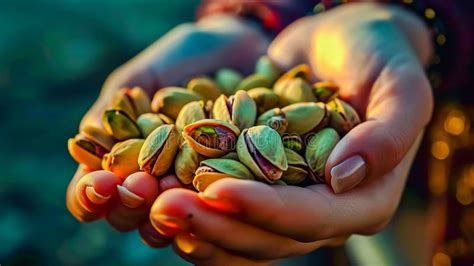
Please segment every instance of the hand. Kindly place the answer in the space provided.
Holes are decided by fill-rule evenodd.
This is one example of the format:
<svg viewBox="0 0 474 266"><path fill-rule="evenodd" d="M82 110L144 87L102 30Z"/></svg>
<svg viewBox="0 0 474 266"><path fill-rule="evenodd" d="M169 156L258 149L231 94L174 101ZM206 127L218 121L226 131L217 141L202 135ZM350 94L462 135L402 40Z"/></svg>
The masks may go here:
<svg viewBox="0 0 474 266"><path fill-rule="evenodd" d="M98 99L83 119L81 123L81 129L88 125L102 129L101 117L104 110L108 106L115 91L123 87L140 86L152 96L155 90L163 86L180 84L188 78L205 73L211 73L223 67L229 67L248 72L256 58L264 52L268 44L267 40L262 35L239 19L225 16L213 16L205 19L195 24L184 24L175 28L133 59L113 72L106 81ZM155 231L150 224L145 222L149 209L135 209L126 206L123 199L134 199L128 191L142 197L146 196L145 200L153 202L158 194L167 189L181 186L175 176L169 176L160 180L159 190L156 185L129 181L128 178L123 182L112 175L96 174L83 176L88 172L84 166L80 166L69 185L67 193L67 206L71 213L80 221L92 221L104 218L115 228L120 231L128 231L140 227L140 232L145 241L151 245L160 246L169 243L169 239L165 238ZM122 200L112 202L104 199L117 197ZM122 189L117 192L116 185L122 185ZM89 186L89 196L83 190ZM92 202L88 196L92 198L96 203Z"/></svg>
<svg viewBox="0 0 474 266"><path fill-rule="evenodd" d="M199 265L229 265L229 260L238 264L268 262L277 259L309 252L323 245L340 243L350 234L373 234L381 230L390 220L398 205L409 170L420 141L423 129L431 117L433 103L431 89L422 68L431 54L429 34L422 21L406 11L385 5L369 3L358 3L344 5L317 16L302 19L289 26L271 45L268 52L272 59L283 67L290 67L302 62L312 65L316 78L334 81L341 85L340 95L357 109L364 121L343 137L332 153L326 165L325 174L330 177L332 189L325 185L315 185L304 188L289 186L269 186L262 183L232 179L223 179L212 184L201 194L179 189L166 191L155 201L150 214L151 221L157 230L169 236L175 236L175 247L184 258Z"/></svg>

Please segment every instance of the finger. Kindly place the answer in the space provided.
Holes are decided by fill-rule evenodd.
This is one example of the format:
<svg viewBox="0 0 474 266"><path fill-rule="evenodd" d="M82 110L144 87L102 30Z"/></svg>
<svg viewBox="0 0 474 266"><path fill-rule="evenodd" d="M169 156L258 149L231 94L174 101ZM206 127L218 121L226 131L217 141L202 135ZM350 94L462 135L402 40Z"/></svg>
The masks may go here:
<svg viewBox="0 0 474 266"><path fill-rule="evenodd" d="M121 185L117 185L118 199L106 216L107 221L117 230L123 232L129 231L138 228L141 224L147 220L148 214L151 206L159 194L159 185L157 180L155 177L144 172L137 172L127 177Z"/></svg>
<svg viewBox="0 0 474 266"><path fill-rule="evenodd" d="M67 188L66 203L67 207L73 216L80 221L85 222L93 221L102 218L110 209L117 197L116 186L122 183L120 178L111 172L102 170L87 173L81 165Z"/></svg>
<svg viewBox="0 0 474 266"><path fill-rule="evenodd" d="M391 173L379 178L372 180L363 186L336 196L327 185L315 185L304 188L292 186L269 186L263 183L234 179L224 179L211 184L200 196L204 203L210 207L223 212L237 215L242 221L259 227L265 230L303 242L309 242L356 233L368 233L379 230L390 220L398 204L408 171L421 138L419 138L408 154L396 168Z"/></svg>
<svg viewBox="0 0 474 266"><path fill-rule="evenodd" d="M148 219L144 223L140 225L139 229L139 233L142 240L145 244L153 248L160 248L168 246L173 240L161 234L157 231L155 229L151 224Z"/></svg>
<svg viewBox="0 0 474 266"><path fill-rule="evenodd" d="M173 188L179 188L183 187L182 183L180 183L179 179L174 175L169 175L160 179L159 182L160 191L162 192Z"/></svg>

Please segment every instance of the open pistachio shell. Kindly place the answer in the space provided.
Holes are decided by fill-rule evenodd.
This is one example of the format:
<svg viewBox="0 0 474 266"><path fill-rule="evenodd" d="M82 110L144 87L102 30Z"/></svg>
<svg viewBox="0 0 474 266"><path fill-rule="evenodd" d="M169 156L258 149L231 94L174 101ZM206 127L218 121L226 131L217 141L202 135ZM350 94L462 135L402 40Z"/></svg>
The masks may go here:
<svg viewBox="0 0 474 266"><path fill-rule="evenodd" d="M322 82L317 82L313 85L313 89L315 94L319 101L326 103L327 103L333 100L338 97L339 86L335 83L330 81L320 81Z"/></svg>
<svg viewBox="0 0 474 266"><path fill-rule="evenodd" d="M191 79L187 84L187 89L197 94L205 101L215 101L222 93L217 84L212 80L206 77L198 77Z"/></svg>
<svg viewBox="0 0 474 266"><path fill-rule="evenodd" d="M139 155L138 162L141 170L155 176L160 176L166 173L172 164L179 145L179 134L174 125L162 125L151 132L149 136L146 138Z"/></svg>
<svg viewBox="0 0 474 266"><path fill-rule="evenodd" d="M158 115L162 121L166 124L175 124L175 121L171 118L165 115L164 114L158 113Z"/></svg>
<svg viewBox="0 0 474 266"><path fill-rule="evenodd" d="M298 153L302 153L302 152L304 149L304 144L302 139L299 135L295 134L290 134L286 133L282 136L282 140L284 147L292 150Z"/></svg>
<svg viewBox="0 0 474 266"><path fill-rule="evenodd" d="M162 125L165 124L162 119L161 119L159 114L151 113L144 113L139 116L136 122L141 132L143 137L147 137L153 130Z"/></svg>
<svg viewBox="0 0 474 266"><path fill-rule="evenodd" d="M286 118L288 122L286 132L291 134L292 133L300 135L303 135L310 132L314 132L322 128L327 125L329 117L328 111L323 103L305 102L300 103L296 103L282 108L282 111L286 114Z"/></svg>
<svg viewBox="0 0 474 266"><path fill-rule="evenodd" d="M124 179L131 174L139 171L140 169L138 162L138 157L144 141L143 139L129 139L115 144L112 149L109 153L105 154L102 160L102 168L109 171L113 172L122 179Z"/></svg>
<svg viewBox="0 0 474 266"><path fill-rule="evenodd" d="M249 95L246 91L238 90L236 94L229 97L222 95L215 101L212 111L213 118L225 121L230 122L237 126L241 130L253 126L255 122L257 114L257 109L256 105L254 101Z"/></svg>
<svg viewBox="0 0 474 266"><path fill-rule="evenodd" d="M294 78L290 79L284 80L274 85L274 91L280 98L281 104L285 105L303 102L316 102L317 100L313 92L313 88L304 79L300 78Z"/></svg>
<svg viewBox="0 0 474 266"><path fill-rule="evenodd" d="M284 170L281 180L285 181L286 184L295 185L300 183L304 181L308 175L307 167L308 167L303 157L291 149L285 148L285 153L287 160L288 164L288 168L285 172Z"/></svg>
<svg viewBox="0 0 474 266"><path fill-rule="evenodd" d="M200 162L205 159L205 157L196 152L188 143L184 142L179 151L176 157L174 162L175 170L176 175L183 184L187 185L192 183L194 178L194 174L196 170L199 166Z"/></svg>
<svg viewBox="0 0 474 266"><path fill-rule="evenodd" d="M215 80L218 85L224 94L228 96L233 95L236 90L237 87L242 80L243 78L241 74L233 69L224 68L220 70L215 74Z"/></svg>
<svg viewBox="0 0 474 266"><path fill-rule="evenodd" d="M228 159L206 159L200 163L201 166L196 170L195 175L193 182L194 187L199 191L204 191L209 185L218 180L224 178L229 177L248 180L253 180L254 178L252 173L241 163L237 161Z"/></svg>
<svg viewBox="0 0 474 266"><path fill-rule="evenodd" d="M139 87L135 87L131 88L123 88L116 92L112 100L112 108L122 110L126 112L127 114L135 119L141 114L146 113L151 111L150 106L150 99L145 91Z"/></svg>
<svg viewBox="0 0 474 266"><path fill-rule="evenodd" d="M267 56L261 56L257 61L257 62L255 66L255 73L259 74L267 78L267 80L271 83L275 82L276 80L279 76L281 72L281 69L275 65L275 63Z"/></svg>
<svg viewBox="0 0 474 266"><path fill-rule="evenodd" d="M281 178L282 172L287 170L288 166L283 146L280 135L273 129L267 126L255 126L248 129L243 130L237 142L237 151L240 161L248 167L254 174L260 180L272 183Z"/></svg>
<svg viewBox="0 0 474 266"><path fill-rule="evenodd" d="M106 110L103 115L103 124L106 131L116 139L120 141L132 138L137 138L141 137L141 133L139 128L134 119L125 112L121 110L115 109Z"/></svg>
<svg viewBox="0 0 474 266"><path fill-rule="evenodd" d="M301 78L307 82L311 81L311 71L310 67L306 64L301 64L294 67L281 76L275 83L275 86L279 86L279 83L286 80L291 79L297 78Z"/></svg>
<svg viewBox="0 0 474 266"><path fill-rule="evenodd" d="M183 88L177 87L168 87L160 89L156 92L153 98L151 106L153 112L158 113L162 113L167 116L175 120L183 106L190 102L195 101L201 100L201 97L197 94L189 90Z"/></svg>
<svg viewBox="0 0 474 266"><path fill-rule="evenodd" d="M199 120L205 119L209 117L210 110L212 106L211 100L206 103L203 101L194 101L185 105L180 111L176 120L176 127L180 133L186 125L193 123Z"/></svg>
<svg viewBox="0 0 474 266"><path fill-rule="evenodd" d="M345 102L339 99L335 99L328 103L327 106L329 110L330 114L330 126L334 128L339 134L344 135L352 129L356 125L360 123L360 119L358 114L352 106Z"/></svg>
<svg viewBox="0 0 474 266"><path fill-rule="evenodd" d="M251 74L242 80L237 87L237 90L245 90L247 91L254 88L261 87L270 87L271 85L270 81L264 76L260 74Z"/></svg>
<svg viewBox="0 0 474 266"><path fill-rule="evenodd" d="M235 150L236 142L239 135L240 131L237 127L230 123L225 121L214 119L203 119L188 125L184 127L182 134L183 137L190 146L199 153L208 157L219 157Z"/></svg>
<svg viewBox="0 0 474 266"><path fill-rule="evenodd" d="M339 135L334 129L330 128L325 128L320 131L312 137L310 139L306 148L305 155L306 161L309 167L310 171L310 178L317 183L324 183L325 181L324 174L325 170L325 166L330 154L340 139Z"/></svg>
<svg viewBox="0 0 474 266"><path fill-rule="evenodd" d="M110 151L115 142L105 131L99 128L93 127L84 127L79 134L78 134L73 138L68 139L68 149L70 154L73 158L77 162L86 166L90 170L98 170L102 169L101 165L101 161L103 156Z"/></svg>
<svg viewBox="0 0 474 266"><path fill-rule="evenodd" d="M257 110L258 114L262 114L268 110L278 107L280 103L279 100L279 96L272 90L268 88L260 87L258 88L254 88L248 91L248 95L255 101L257 108Z"/></svg>
<svg viewBox="0 0 474 266"><path fill-rule="evenodd" d="M256 124L257 125L265 125L277 131L280 135L284 134L287 128L288 124L288 122L286 118L286 114L279 108L274 108L267 111L258 117Z"/></svg>

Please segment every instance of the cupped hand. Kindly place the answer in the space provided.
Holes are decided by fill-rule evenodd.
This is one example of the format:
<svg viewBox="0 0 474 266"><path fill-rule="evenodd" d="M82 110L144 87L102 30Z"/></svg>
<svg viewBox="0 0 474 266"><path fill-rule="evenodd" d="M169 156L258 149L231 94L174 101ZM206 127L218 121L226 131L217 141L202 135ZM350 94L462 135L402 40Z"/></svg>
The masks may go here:
<svg viewBox="0 0 474 266"><path fill-rule="evenodd" d="M155 201L150 214L151 222L159 232L169 236L175 236L175 248L184 258L196 264L209 265L220 265L235 261L237 265L267 263L277 259L309 252L321 246L339 243L350 234L372 234L381 230L390 220L398 205L410 167L416 153L424 128L430 119L433 106L432 93L423 68L431 54L430 36L422 21L406 11L391 6L368 3L357 3L344 5L319 15L302 19L291 25L277 37L268 50L269 56L278 64L287 68L300 63L311 64L316 79L333 80L341 86L340 97L354 105L364 121L342 138L331 154L324 171L332 186L315 185L304 188L289 186L270 186L261 183L231 179L223 179L212 184L201 194L178 189L165 192Z"/></svg>
<svg viewBox="0 0 474 266"><path fill-rule="evenodd" d="M103 130L101 119L103 111L108 107L115 92L122 87L129 87L140 86L151 95L159 88L170 85L177 85L194 76L208 73L212 73L221 68L228 67L248 72L258 56L265 52L268 42L264 36L237 18L225 16L212 16L195 23L184 24L176 27L133 59L113 72L107 79L97 100L81 121L80 130L86 127L95 127ZM140 181L126 179L122 181L113 175L101 174L85 175L90 171L84 166L80 166L68 187L66 199L69 211L80 221L92 221L104 218L115 228L120 231L129 231L139 227L142 238L151 245L160 246L169 243L169 239L156 232L143 215L147 216L149 209L141 208L133 208L133 202L137 200L136 195L144 197L152 203L158 194L170 188L182 186L174 175L160 179L159 186Z"/></svg>

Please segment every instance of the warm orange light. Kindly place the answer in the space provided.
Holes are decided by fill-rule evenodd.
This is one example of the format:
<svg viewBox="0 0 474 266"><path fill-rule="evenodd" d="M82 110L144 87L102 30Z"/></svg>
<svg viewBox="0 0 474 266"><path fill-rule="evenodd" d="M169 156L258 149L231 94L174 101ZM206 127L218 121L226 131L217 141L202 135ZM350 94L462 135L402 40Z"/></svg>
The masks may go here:
<svg viewBox="0 0 474 266"><path fill-rule="evenodd" d="M443 253L439 252L433 256L432 263L433 266L449 266L451 265L451 261L450 257Z"/></svg>
<svg viewBox="0 0 474 266"><path fill-rule="evenodd" d="M428 184L429 184L429 188L431 192L434 196L439 196L446 192L448 184L448 179L446 175L446 171L445 164L437 161L430 166L430 176Z"/></svg>
<svg viewBox="0 0 474 266"><path fill-rule="evenodd" d="M436 39L436 42L440 45L444 45L446 41L446 36L442 34L439 34Z"/></svg>
<svg viewBox="0 0 474 266"><path fill-rule="evenodd" d="M425 11L425 17L429 19L433 19L435 16L436 15L434 10L430 8L427 8Z"/></svg>
<svg viewBox="0 0 474 266"><path fill-rule="evenodd" d="M455 135L459 135L464 132L465 128L465 117L463 113L457 110L452 110L448 115L448 116L445 121L444 126L445 131L446 131L451 134Z"/></svg>
<svg viewBox="0 0 474 266"><path fill-rule="evenodd" d="M450 150L449 146L446 142L442 141L437 141L433 143L431 148L431 152L434 157L440 160L444 160L445 159L449 156L450 152Z"/></svg>

